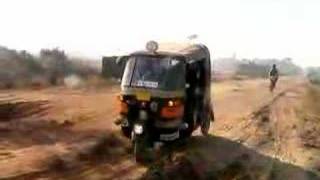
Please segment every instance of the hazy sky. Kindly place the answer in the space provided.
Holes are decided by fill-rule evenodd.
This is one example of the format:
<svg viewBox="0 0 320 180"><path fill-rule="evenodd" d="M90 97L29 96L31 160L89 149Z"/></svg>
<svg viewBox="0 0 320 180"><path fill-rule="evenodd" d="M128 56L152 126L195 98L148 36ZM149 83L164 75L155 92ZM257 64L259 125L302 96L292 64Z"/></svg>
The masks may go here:
<svg viewBox="0 0 320 180"><path fill-rule="evenodd" d="M60 47L69 53L97 58L103 55L109 55L114 53L125 52L143 48L146 41L151 39L172 41L185 39L189 34L199 34L199 41L208 45L214 57L223 57L230 56L235 52L239 58L252 58L257 57L264 58L273 57L277 58L292 57L300 65L320 65L320 0L206 0L160 0L156 1L150 0L39 0L1 0L0 5L0 44L10 48L25 49L36 53L42 48Z"/></svg>

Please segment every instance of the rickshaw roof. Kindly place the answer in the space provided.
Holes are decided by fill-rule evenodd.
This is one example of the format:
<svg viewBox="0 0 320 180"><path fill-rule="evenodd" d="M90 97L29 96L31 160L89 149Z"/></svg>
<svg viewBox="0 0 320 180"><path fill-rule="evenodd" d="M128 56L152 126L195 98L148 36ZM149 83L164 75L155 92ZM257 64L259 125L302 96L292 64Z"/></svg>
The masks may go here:
<svg viewBox="0 0 320 180"><path fill-rule="evenodd" d="M193 44L187 43L183 44L173 43L160 43L159 46L158 50L154 53L147 51L138 51L131 54L132 55L159 55L178 56L182 56L187 57L186 59L187 61L192 60L206 59L210 59L209 51L208 51L207 47L201 44Z"/></svg>

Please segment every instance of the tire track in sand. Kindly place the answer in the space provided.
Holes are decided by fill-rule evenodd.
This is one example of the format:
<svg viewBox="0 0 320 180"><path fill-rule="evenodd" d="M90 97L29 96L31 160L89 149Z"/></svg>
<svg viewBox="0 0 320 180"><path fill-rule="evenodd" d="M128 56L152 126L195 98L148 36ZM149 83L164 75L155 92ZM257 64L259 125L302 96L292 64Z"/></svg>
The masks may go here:
<svg viewBox="0 0 320 180"><path fill-rule="evenodd" d="M296 126L297 117L295 113L295 108L299 101L297 101L303 90L303 84L298 84L280 92L264 105L257 109L256 111L252 112L250 116L246 118L247 120L237 128L233 130L233 134L239 137L237 141L266 155L270 156L283 162L303 167L301 158L304 158L299 150L301 143ZM306 174L299 172L290 172L287 170L280 167L272 161L271 163L266 166L265 179L275 179L281 177L285 179L310 179Z"/></svg>

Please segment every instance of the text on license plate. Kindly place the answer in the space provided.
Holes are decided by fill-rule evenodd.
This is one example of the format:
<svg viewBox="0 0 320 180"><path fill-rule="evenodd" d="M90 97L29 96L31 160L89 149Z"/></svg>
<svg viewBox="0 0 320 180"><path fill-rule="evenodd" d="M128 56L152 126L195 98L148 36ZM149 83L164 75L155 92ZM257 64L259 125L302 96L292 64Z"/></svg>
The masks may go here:
<svg viewBox="0 0 320 180"><path fill-rule="evenodd" d="M179 131L176 132L171 134L161 134L160 136L160 140L167 141L172 141L179 138Z"/></svg>

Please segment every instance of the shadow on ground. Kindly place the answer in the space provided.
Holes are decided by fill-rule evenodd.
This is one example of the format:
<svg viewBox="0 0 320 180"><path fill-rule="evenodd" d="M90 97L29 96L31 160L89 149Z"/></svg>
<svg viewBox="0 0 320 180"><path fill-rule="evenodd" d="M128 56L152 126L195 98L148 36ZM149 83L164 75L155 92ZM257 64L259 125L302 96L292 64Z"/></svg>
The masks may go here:
<svg viewBox="0 0 320 180"><path fill-rule="evenodd" d="M2 151L9 153L14 152L18 156L13 155L7 162L3 161L0 164L0 168L9 164L11 165L27 156L35 156L41 154L39 159L31 163L34 167L27 168L21 167L27 171L22 170L15 174L10 173L4 177L0 177L0 179L31 179L42 178L57 179L67 177L79 179L86 179L86 174L82 173L97 169L106 165L111 166L128 159L130 149L128 141L117 132L112 132L101 129L102 130L89 129L91 130L74 130L72 122L57 123L55 120L49 120L44 117L48 112L51 107L49 101L29 101L27 102L8 102L0 104L0 146ZM47 152L48 156L43 156L44 152ZM95 174L94 171L89 175ZM42 151L38 153L35 151Z"/></svg>
<svg viewBox="0 0 320 180"><path fill-rule="evenodd" d="M315 173L306 170L299 167L259 153L239 143L231 141L223 137L209 136L208 137L196 136L187 141L185 144L178 147L174 147L173 158L170 160L166 159L148 166L148 170L140 179L213 179L232 180L230 179L244 180L267 179L296 179L300 180L307 179L320 179ZM103 138L97 143L86 148L86 151L80 151L74 150L73 153L53 158L52 160L44 162L48 167L47 171L20 176L12 179L33 179L38 178L59 179L127 179L132 173L136 173L138 167L133 163L125 164L131 156L129 152L125 150L128 145L126 141L122 141L118 134L112 134ZM115 170L114 165L124 164L119 166Z"/></svg>
<svg viewBox="0 0 320 180"><path fill-rule="evenodd" d="M48 102L39 102L20 103L4 108L9 108L11 120L2 122L7 125L7 131L0 131L0 142L10 139L10 143L15 144L21 148L30 147L36 145L43 145L59 143L81 145L83 141L86 146L71 147L70 152L56 157L42 163L48 167L46 171L20 176L12 179L31 179L52 177L52 179L67 178L72 179L88 179L88 177L95 177L95 179L121 179L127 175L136 171L137 167L135 164L131 164L121 169L114 169L112 166L126 162L130 157L130 152L127 152L129 143L121 139L119 134L115 134L97 131L75 131L70 128L72 125L63 125L52 122L41 120L41 115L46 113L49 107ZM227 139L222 137L210 136L206 137L200 136L194 136L183 145L178 147L174 147L173 156L170 160L162 160L152 165L148 166L148 170L141 179L227 179L241 179L245 180L256 179L320 179L316 174L289 163L279 161L278 159L264 155L239 143ZM26 117L40 115L30 119ZM87 143L93 140L93 144Z"/></svg>
<svg viewBox="0 0 320 180"><path fill-rule="evenodd" d="M225 180L238 179L244 180L267 179L313 179L320 179L315 173L305 170L297 166L288 163L282 162L277 159L259 153L239 143L231 141L222 137L210 136L207 137L197 136L190 139L187 144L179 148L179 151L175 152L176 155L170 160L165 160L157 163L149 168L142 179L221 179Z"/></svg>
<svg viewBox="0 0 320 180"><path fill-rule="evenodd" d="M92 177L119 176L123 176L137 168L134 166L130 166L118 171L114 171L112 167L127 160L131 154L129 152L130 148L128 142L121 137L119 133L112 132L106 133L96 132L101 136L94 139L96 140L89 140L88 142L75 145L69 148L67 152L60 154L51 155L47 158L39 162L42 167L40 170L27 172L0 178L0 179L15 180L38 179L80 179L89 179ZM97 178L101 180L106 178Z"/></svg>
<svg viewBox="0 0 320 180"><path fill-rule="evenodd" d="M102 130L78 130L76 131L72 128L74 124L73 122L66 120L61 123L53 119L49 119L45 117L48 113L51 107L50 102L48 101L28 101L23 102L8 102L0 104L0 143L10 140L8 145L7 148L12 149L26 148L37 145L52 145L58 143L70 144L78 142L91 140L103 136L106 132Z"/></svg>
<svg viewBox="0 0 320 180"><path fill-rule="evenodd" d="M50 106L49 101L19 101L13 102L7 101L9 102L0 102L0 121L8 121L13 120L19 118L23 118L31 116L34 116L41 117L47 114L47 110L49 110Z"/></svg>

